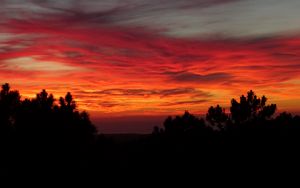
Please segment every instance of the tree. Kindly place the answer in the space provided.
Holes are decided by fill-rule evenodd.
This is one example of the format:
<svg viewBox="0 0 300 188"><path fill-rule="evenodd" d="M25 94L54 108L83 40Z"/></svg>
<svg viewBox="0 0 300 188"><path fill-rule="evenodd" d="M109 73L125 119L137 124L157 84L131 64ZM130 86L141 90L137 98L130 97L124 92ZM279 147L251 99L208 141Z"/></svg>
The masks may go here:
<svg viewBox="0 0 300 188"><path fill-rule="evenodd" d="M185 113L181 116L177 116L174 118L173 119L170 115L164 122L165 132L168 133L175 134L187 132L191 131L195 131L200 129L205 128L205 124L203 119L200 119L195 116L187 111L185 111Z"/></svg>
<svg viewBox="0 0 300 188"><path fill-rule="evenodd" d="M1 151L0 160L0 164L2 168L6 166L7 168L11 167L14 156L15 157L14 153L15 149L15 142L16 130L14 126L16 118L17 111L20 105L20 95L18 91L11 91L8 83L5 83L2 87L0 93L0 147Z"/></svg>
<svg viewBox="0 0 300 188"><path fill-rule="evenodd" d="M277 108L276 104L272 104L270 105L264 106L261 110L260 112L259 110L258 117L259 117L263 119L267 119L271 117L275 112Z"/></svg>
<svg viewBox="0 0 300 188"><path fill-rule="evenodd" d="M12 125L15 120L16 111L18 107L20 104L20 99L21 97L18 91L11 91L8 83L2 85L2 89L0 93L0 126L12 126Z"/></svg>
<svg viewBox="0 0 300 188"><path fill-rule="evenodd" d="M221 128L226 125L225 124L228 119L228 115L225 113L225 109L218 105L215 107L211 106L208 110L207 114L206 115L206 120L212 124L213 126L216 125L220 128Z"/></svg>
<svg viewBox="0 0 300 188"><path fill-rule="evenodd" d="M66 111L70 112L74 112L75 109L76 111L76 103L73 98L72 94L69 92L68 92L65 97L65 98L60 97L59 101L60 105L60 109Z"/></svg>
<svg viewBox="0 0 300 188"><path fill-rule="evenodd" d="M6 84L2 85L1 96L9 95L8 94L10 90L10 87L8 83L4 83Z"/></svg>
<svg viewBox="0 0 300 188"><path fill-rule="evenodd" d="M45 89L44 89L39 93L37 94L35 99L32 100L33 103L36 103L38 109L39 107L40 109L41 110L46 111L50 111L54 106L54 102L55 100L52 94L49 95Z"/></svg>
<svg viewBox="0 0 300 188"><path fill-rule="evenodd" d="M254 92L251 90L247 93L247 97L246 98L243 94L240 98L239 102L232 98L230 112L231 110L231 116L232 120L236 123L240 123L252 120L257 118L264 119L270 118L275 112L276 110L276 104L266 105L267 99L264 95L262 98L257 97Z"/></svg>

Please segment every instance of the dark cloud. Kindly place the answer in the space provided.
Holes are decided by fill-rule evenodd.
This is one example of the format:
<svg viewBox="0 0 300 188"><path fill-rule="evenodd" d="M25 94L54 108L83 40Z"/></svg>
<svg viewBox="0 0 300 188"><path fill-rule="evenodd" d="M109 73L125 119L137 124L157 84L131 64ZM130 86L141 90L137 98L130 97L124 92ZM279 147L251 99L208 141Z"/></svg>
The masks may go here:
<svg viewBox="0 0 300 188"><path fill-rule="evenodd" d="M99 107L108 108L109 108L117 106L122 106L124 105L115 102L109 101L100 101L98 104L101 106Z"/></svg>
<svg viewBox="0 0 300 188"><path fill-rule="evenodd" d="M220 72L209 74L204 75L192 73L193 72L171 72L173 73L168 72L167 75L168 75L172 78L170 79L173 80L177 82L194 82L199 83L224 82L229 80L233 78L233 76L228 73Z"/></svg>
<svg viewBox="0 0 300 188"><path fill-rule="evenodd" d="M178 55L174 54L174 63L181 63L183 64L191 62L193 63L194 62L205 62L212 59L213 57L214 56L204 55L199 54L197 55L193 54L189 55Z"/></svg>
<svg viewBox="0 0 300 188"><path fill-rule="evenodd" d="M182 6L179 7L181 8L185 8L183 9L189 8L193 8L198 7L202 8L211 6L216 5L232 2L237 1L241 1L239 0L193 0L189 1L183 0L179 0L182 1Z"/></svg>
<svg viewBox="0 0 300 188"><path fill-rule="evenodd" d="M209 93L194 89L195 88L177 88L173 89L159 90L161 91L157 93L159 93L161 97L174 96L172 95L188 94L197 95L199 97L211 97L211 95Z"/></svg>
<svg viewBox="0 0 300 188"><path fill-rule="evenodd" d="M206 100L204 99L202 100L198 100L184 101L170 102L161 104L161 106L169 106L184 105L190 105L188 106L192 105L196 105L208 102L210 100Z"/></svg>
<svg viewBox="0 0 300 188"><path fill-rule="evenodd" d="M160 12L179 9L200 8L231 2L236 0L193 0L189 1L181 0L164 0L162 3L161 0L143 1L135 1L131 0L127 1L121 1L117 2L108 0L97 1L91 0L65 1L53 0L51 1L47 0L43 1L39 0L32 0L27 2L20 1L10 2L8 1L2 4L3 9L0 9L0 11L5 12L8 17L16 17L21 19L25 19L28 17L40 18L41 16L50 17L50 20L54 18L60 18L57 24L61 24L68 22L69 26L73 24L94 24L96 25L117 23L124 22L131 20L141 19L142 15L147 18L147 14L156 14Z"/></svg>

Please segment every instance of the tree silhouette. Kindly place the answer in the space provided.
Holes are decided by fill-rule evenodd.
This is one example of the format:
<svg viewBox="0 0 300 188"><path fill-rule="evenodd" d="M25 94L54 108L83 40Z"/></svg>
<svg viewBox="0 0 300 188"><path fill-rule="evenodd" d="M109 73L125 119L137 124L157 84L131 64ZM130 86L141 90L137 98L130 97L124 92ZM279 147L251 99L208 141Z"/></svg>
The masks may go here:
<svg viewBox="0 0 300 188"><path fill-rule="evenodd" d="M225 113L225 109L218 105L215 107L211 106L208 110L207 114L206 115L206 120L212 124L212 125L216 125L220 128L224 127L228 119L228 115Z"/></svg>
<svg viewBox="0 0 300 188"><path fill-rule="evenodd" d="M4 84L0 93L0 139L2 140L13 139L15 134L18 151L22 153L29 153L28 158L24 158L23 160L29 160L35 162L31 160L41 161L46 164L45 160L50 160L54 162L48 162L49 165L65 165L77 162L84 158L84 162L88 160L84 154L88 154L95 141L96 134L96 130L94 126L91 122L88 113L84 111L82 112L78 111L72 94L69 91L64 98L60 98L58 105L55 102L55 98L44 89L32 99L26 99L22 100L18 91L11 91L9 84ZM42 158L36 159L36 155L43 156ZM5 146L10 147L7 143L7 140ZM28 161L22 163L24 164L28 163ZM58 157L58 153L60 153L60 157Z"/></svg>
<svg viewBox="0 0 300 188"><path fill-rule="evenodd" d="M59 168L73 169L79 167L89 167L93 169L105 168L114 170L118 167L139 169L150 166L156 169L164 167L168 168L172 167L179 168L185 166L193 167L198 163L201 168L214 169L227 163L231 166L235 163L239 165L254 161L258 164L265 159L269 160L281 153L287 154L286 161L290 160L289 156L294 156L300 144L300 116L295 116L285 111L272 119L276 109L276 104L267 105L267 99L264 95L259 99L251 89L246 96L242 95L239 101L232 99L231 103L230 114L226 114L224 109L219 105L210 107L207 112L205 120L186 111L182 115L170 116L164 121L163 128L155 126L151 135L143 135L133 141L118 141L122 136L117 135L109 136L105 135L97 136L97 132L89 117L88 113L84 111L79 111L73 96L70 92L57 100L44 89L32 99L22 99L18 91L12 91L9 84L3 84L0 93L0 148L1 152L0 159L0 167L5 166L9 169L19 168L26 169L38 168L40 169ZM211 124L219 128L212 128Z"/></svg>
<svg viewBox="0 0 300 188"><path fill-rule="evenodd" d="M257 97L254 92L251 90L247 93L247 97L246 98L243 94L240 98L239 102L234 99L231 100L231 108L230 106L231 116L232 120L236 123L243 123L243 122L252 120L256 118L259 118L264 119L269 118L275 113L276 109L276 104L266 105L267 99L264 95L262 98Z"/></svg>
<svg viewBox="0 0 300 188"><path fill-rule="evenodd" d="M174 118L173 118L170 116L166 119L164 123L165 131L166 133L170 133L175 134L186 132L190 130L194 130L199 128L203 128L204 126L204 121L191 114L187 111L185 111L185 113L181 116L177 116Z"/></svg>
<svg viewBox="0 0 300 188"><path fill-rule="evenodd" d="M7 166L10 167L11 165L10 161L14 159L15 157L14 153L15 147L15 134L16 132L14 124L15 124L15 120L17 111L20 105L20 95L18 91L11 91L8 83L7 83L3 85L2 86L0 93L0 148L1 152L0 159L0 168L3 168L3 166Z"/></svg>
<svg viewBox="0 0 300 188"><path fill-rule="evenodd" d="M68 92L65 97L65 98L60 97L59 102L61 111L62 110L63 110L67 111L72 112L76 109L76 103L73 99L73 97L70 92Z"/></svg>
<svg viewBox="0 0 300 188"><path fill-rule="evenodd" d="M20 95L18 91L11 91L8 83L2 85L2 89L0 93L0 127L2 130L1 132L5 133L7 131L12 128L15 119L17 108L19 107L20 103Z"/></svg>

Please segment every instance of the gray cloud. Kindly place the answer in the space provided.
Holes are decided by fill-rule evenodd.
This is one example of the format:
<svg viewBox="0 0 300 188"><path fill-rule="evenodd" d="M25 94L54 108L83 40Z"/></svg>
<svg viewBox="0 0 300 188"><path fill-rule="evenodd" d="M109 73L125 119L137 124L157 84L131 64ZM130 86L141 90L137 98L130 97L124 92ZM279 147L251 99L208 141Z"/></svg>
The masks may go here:
<svg viewBox="0 0 300 188"><path fill-rule="evenodd" d="M125 1L115 0L103 0L99 1L93 0L80 0L76 1L66 0L62 1L56 0L49 0L45 1L37 0L28 1L14 0L6 1L1 2L0 13L8 19L15 18L26 20L30 18L45 18L59 17L63 20L62 25L67 21L70 26L73 23L88 24L92 24L96 27L104 24L108 24L118 26L143 27L159 30L164 34L174 37L195 37L204 38L208 36L239 37L260 37L268 35L279 35L286 32L296 32L300 31L299 11L300 1L296 0L283 1L279 0L195 0L188 1L184 0L154 0L150 1L142 0L129 0Z"/></svg>

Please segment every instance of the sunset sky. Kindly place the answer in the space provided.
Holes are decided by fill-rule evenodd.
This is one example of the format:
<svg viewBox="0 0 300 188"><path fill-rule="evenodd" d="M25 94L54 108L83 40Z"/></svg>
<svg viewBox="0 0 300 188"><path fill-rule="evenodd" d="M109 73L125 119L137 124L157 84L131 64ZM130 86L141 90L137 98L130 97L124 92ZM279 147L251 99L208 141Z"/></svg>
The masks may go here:
<svg viewBox="0 0 300 188"><path fill-rule="evenodd" d="M0 81L10 83L13 89L18 89L24 98L34 97L36 93L45 88L57 98L69 91L74 95L80 110L87 110L100 129L102 120L103 131L112 132L141 131L146 130L145 125L157 123L167 115L179 114L186 110L196 114L204 114L209 106L219 104L227 108L229 107L231 98L237 98L252 88L259 96L265 94L271 103L276 103L279 110L300 113L300 0L294 0L100 0L0 0ZM155 117L150 122L148 116ZM126 120L123 126L120 119Z"/></svg>

